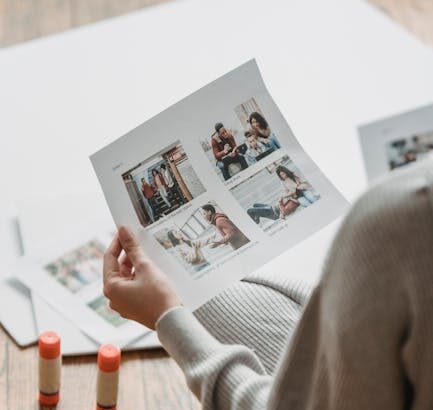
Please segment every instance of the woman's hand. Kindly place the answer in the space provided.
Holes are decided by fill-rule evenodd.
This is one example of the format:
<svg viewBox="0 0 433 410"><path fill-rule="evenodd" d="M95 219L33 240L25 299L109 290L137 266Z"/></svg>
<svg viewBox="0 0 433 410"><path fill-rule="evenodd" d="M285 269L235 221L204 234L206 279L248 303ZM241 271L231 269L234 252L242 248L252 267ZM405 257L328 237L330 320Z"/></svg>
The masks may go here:
<svg viewBox="0 0 433 410"><path fill-rule="evenodd" d="M167 277L144 252L134 235L126 227L120 227L119 231L104 255L104 295L110 300L110 308L118 312L121 316L138 322L152 329L161 315L170 308L182 305L180 300Z"/></svg>

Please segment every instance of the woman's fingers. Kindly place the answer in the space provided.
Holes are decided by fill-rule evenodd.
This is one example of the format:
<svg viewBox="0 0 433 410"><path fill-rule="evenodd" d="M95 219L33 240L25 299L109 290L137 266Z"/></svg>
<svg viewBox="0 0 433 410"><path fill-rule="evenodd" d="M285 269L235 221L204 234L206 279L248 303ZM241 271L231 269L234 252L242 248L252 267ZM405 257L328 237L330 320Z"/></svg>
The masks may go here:
<svg viewBox="0 0 433 410"><path fill-rule="evenodd" d="M119 266L118 259L120 255L122 250L122 246L119 240L118 235L116 235L112 242L106 251L104 255L103 274L103 279L105 284L112 277L117 275L119 271Z"/></svg>
<svg viewBox="0 0 433 410"><path fill-rule="evenodd" d="M123 253L120 258L120 274L125 277L131 277L131 276L133 272L133 265L130 259L126 253Z"/></svg>
<svg viewBox="0 0 433 410"><path fill-rule="evenodd" d="M126 227L123 226L119 228L119 240L125 252L132 264L136 268L146 260L144 253L139 243L136 238Z"/></svg>

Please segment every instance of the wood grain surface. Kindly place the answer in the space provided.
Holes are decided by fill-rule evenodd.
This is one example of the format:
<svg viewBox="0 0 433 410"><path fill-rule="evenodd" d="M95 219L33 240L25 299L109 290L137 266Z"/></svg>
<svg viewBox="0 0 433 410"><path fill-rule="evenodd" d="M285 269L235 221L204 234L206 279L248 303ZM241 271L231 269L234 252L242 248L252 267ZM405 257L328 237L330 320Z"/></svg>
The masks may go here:
<svg viewBox="0 0 433 410"><path fill-rule="evenodd" d="M162 3L170 0L0 0L0 47L6 46L62 31L85 24L131 12L153 4ZM378 7L426 43L433 45L433 0L365 0Z"/></svg>
<svg viewBox="0 0 433 410"><path fill-rule="evenodd" d="M169 358L163 350L123 353L120 375L118 409L163 410L196 410L201 409L199 403L187 388L183 374L173 360ZM6 333L2 327L0 333L0 410L35 410L40 408L37 402L38 379L38 355L36 346L23 349L19 348ZM97 372L96 355L73 358L65 358L62 368L62 376L61 399L57 409L62 410L94 410L96 402L96 378Z"/></svg>
<svg viewBox="0 0 433 410"><path fill-rule="evenodd" d="M43 36L52 34L86 24L128 13L156 3L162 3L169 0L0 0L0 47L11 45Z"/></svg>
<svg viewBox="0 0 433 410"><path fill-rule="evenodd" d="M399 24L403 25L408 30L417 36L421 40L427 44L433 46L433 0L368 0L373 4L381 9Z"/></svg>
<svg viewBox="0 0 433 410"><path fill-rule="evenodd" d="M5 46L67 29L91 22L129 12L154 3L159 3L166 0L0 0L0 46ZM156 351L125 353L122 360L118 409L167 410L198 410L201 406L188 390L181 372L175 363L161 350ZM0 410L29 410L38 409L37 400L37 347L22 349L18 347L0 326ZM62 371L61 401L58 410L94 410L96 390L96 356L65 359ZM369 0L425 42L433 46L433 0Z"/></svg>

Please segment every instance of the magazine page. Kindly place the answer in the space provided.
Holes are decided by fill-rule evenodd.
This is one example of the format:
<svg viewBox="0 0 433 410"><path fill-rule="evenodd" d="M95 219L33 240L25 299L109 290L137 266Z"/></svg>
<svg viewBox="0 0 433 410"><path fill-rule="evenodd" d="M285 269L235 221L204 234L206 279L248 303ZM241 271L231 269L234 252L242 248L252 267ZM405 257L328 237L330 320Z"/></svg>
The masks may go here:
<svg viewBox="0 0 433 410"><path fill-rule="evenodd" d="M393 170L410 164L426 157L433 149L433 104L421 108L367 124L359 127L360 140L367 174L370 181L384 175Z"/></svg>
<svg viewBox="0 0 433 410"><path fill-rule="evenodd" d="M242 278L313 233L342 214L347 206L347 202L301 147L266 88L255 61L251 60L194 93L133 130L93 155L91 159L116 225L127 225L137 234L144 249L171 278L185 305L195 309L233 282Z"/></svg>

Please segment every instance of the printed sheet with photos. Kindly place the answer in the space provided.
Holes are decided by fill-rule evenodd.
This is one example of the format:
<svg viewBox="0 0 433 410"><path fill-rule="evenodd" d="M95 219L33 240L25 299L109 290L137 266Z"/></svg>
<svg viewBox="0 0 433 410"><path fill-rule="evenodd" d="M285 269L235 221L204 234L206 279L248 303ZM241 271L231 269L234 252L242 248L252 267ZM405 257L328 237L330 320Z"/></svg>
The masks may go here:
<svg viewBox="0 0 433 410"><path fill-rule="evenodd" d="M347 202L302 148L267 90L255 61L251 60L189 96L133 130L93 155L91 159L115 223L128 226L138 235L141 244L170 277L186 306L195 309L232 283L246 276L340 216L346 210Z"/></svg>
<svg viewBox="0 0 433 410"><path fill-rule="evenodd" d="M19 227L19 231L26 257L35 260L35 268L39 268L38 260L41 255L45 254L47 249L57 248L56 255L62 255L86 244L86 237L95 237L92 232L85 234L82 243L74 242L70 238L81 236L84 231L98 231L105 232L111 239L115 230L110 214L101 195L91 194L70 194L62 196L37 196L27 197L17 203ZM100 342L94 341L81 331L79 325L81 317L68 315L68 319L42 297L38 293L32 292L28 299L28 304L32 305L34 319L38 335L44 331L55 328L58 333L62 335L62 355L66 356L97 353ZM161 346L154 331L144 335L125 346L122 350L153 349ZM108 309L105 302L104 310L108 314L102 319L109 323L113 317L117 319L118 315ZM80 277L73 270L69 270L69 275ZM86 263L81 267L86 270ZM41 237L41 232L45 233Z"/></svg>
<svg viewBox="0 0 433 410"><path fill-rule="evenodd" d="M433 153L433 104L360 126L358 130L366 169L369 180L373 180L391 171L408 165L414 162L421 160Z"/></svg>
<svg viewBox="0 0 433 410"><path fill-rule="evenodd" d="M105 250L113 238L114 232L107 229L107 224L92 223L86 226L74 227L75 236L69 229L67 237L68 246L65 251L65 239L59 235L56 243L51 243L49 247L49 253L25 256L14 266L16 276L36 294L36 298L40 296L61 315L75 325L86 335L96 343L115 343L123 347L151 331L135 322L126 320L109 308L107 300L102 292L102 278L103 256ZM74 341L68 341L69 346L67 354L95 352L95 348L75 352Z"/></svg>

